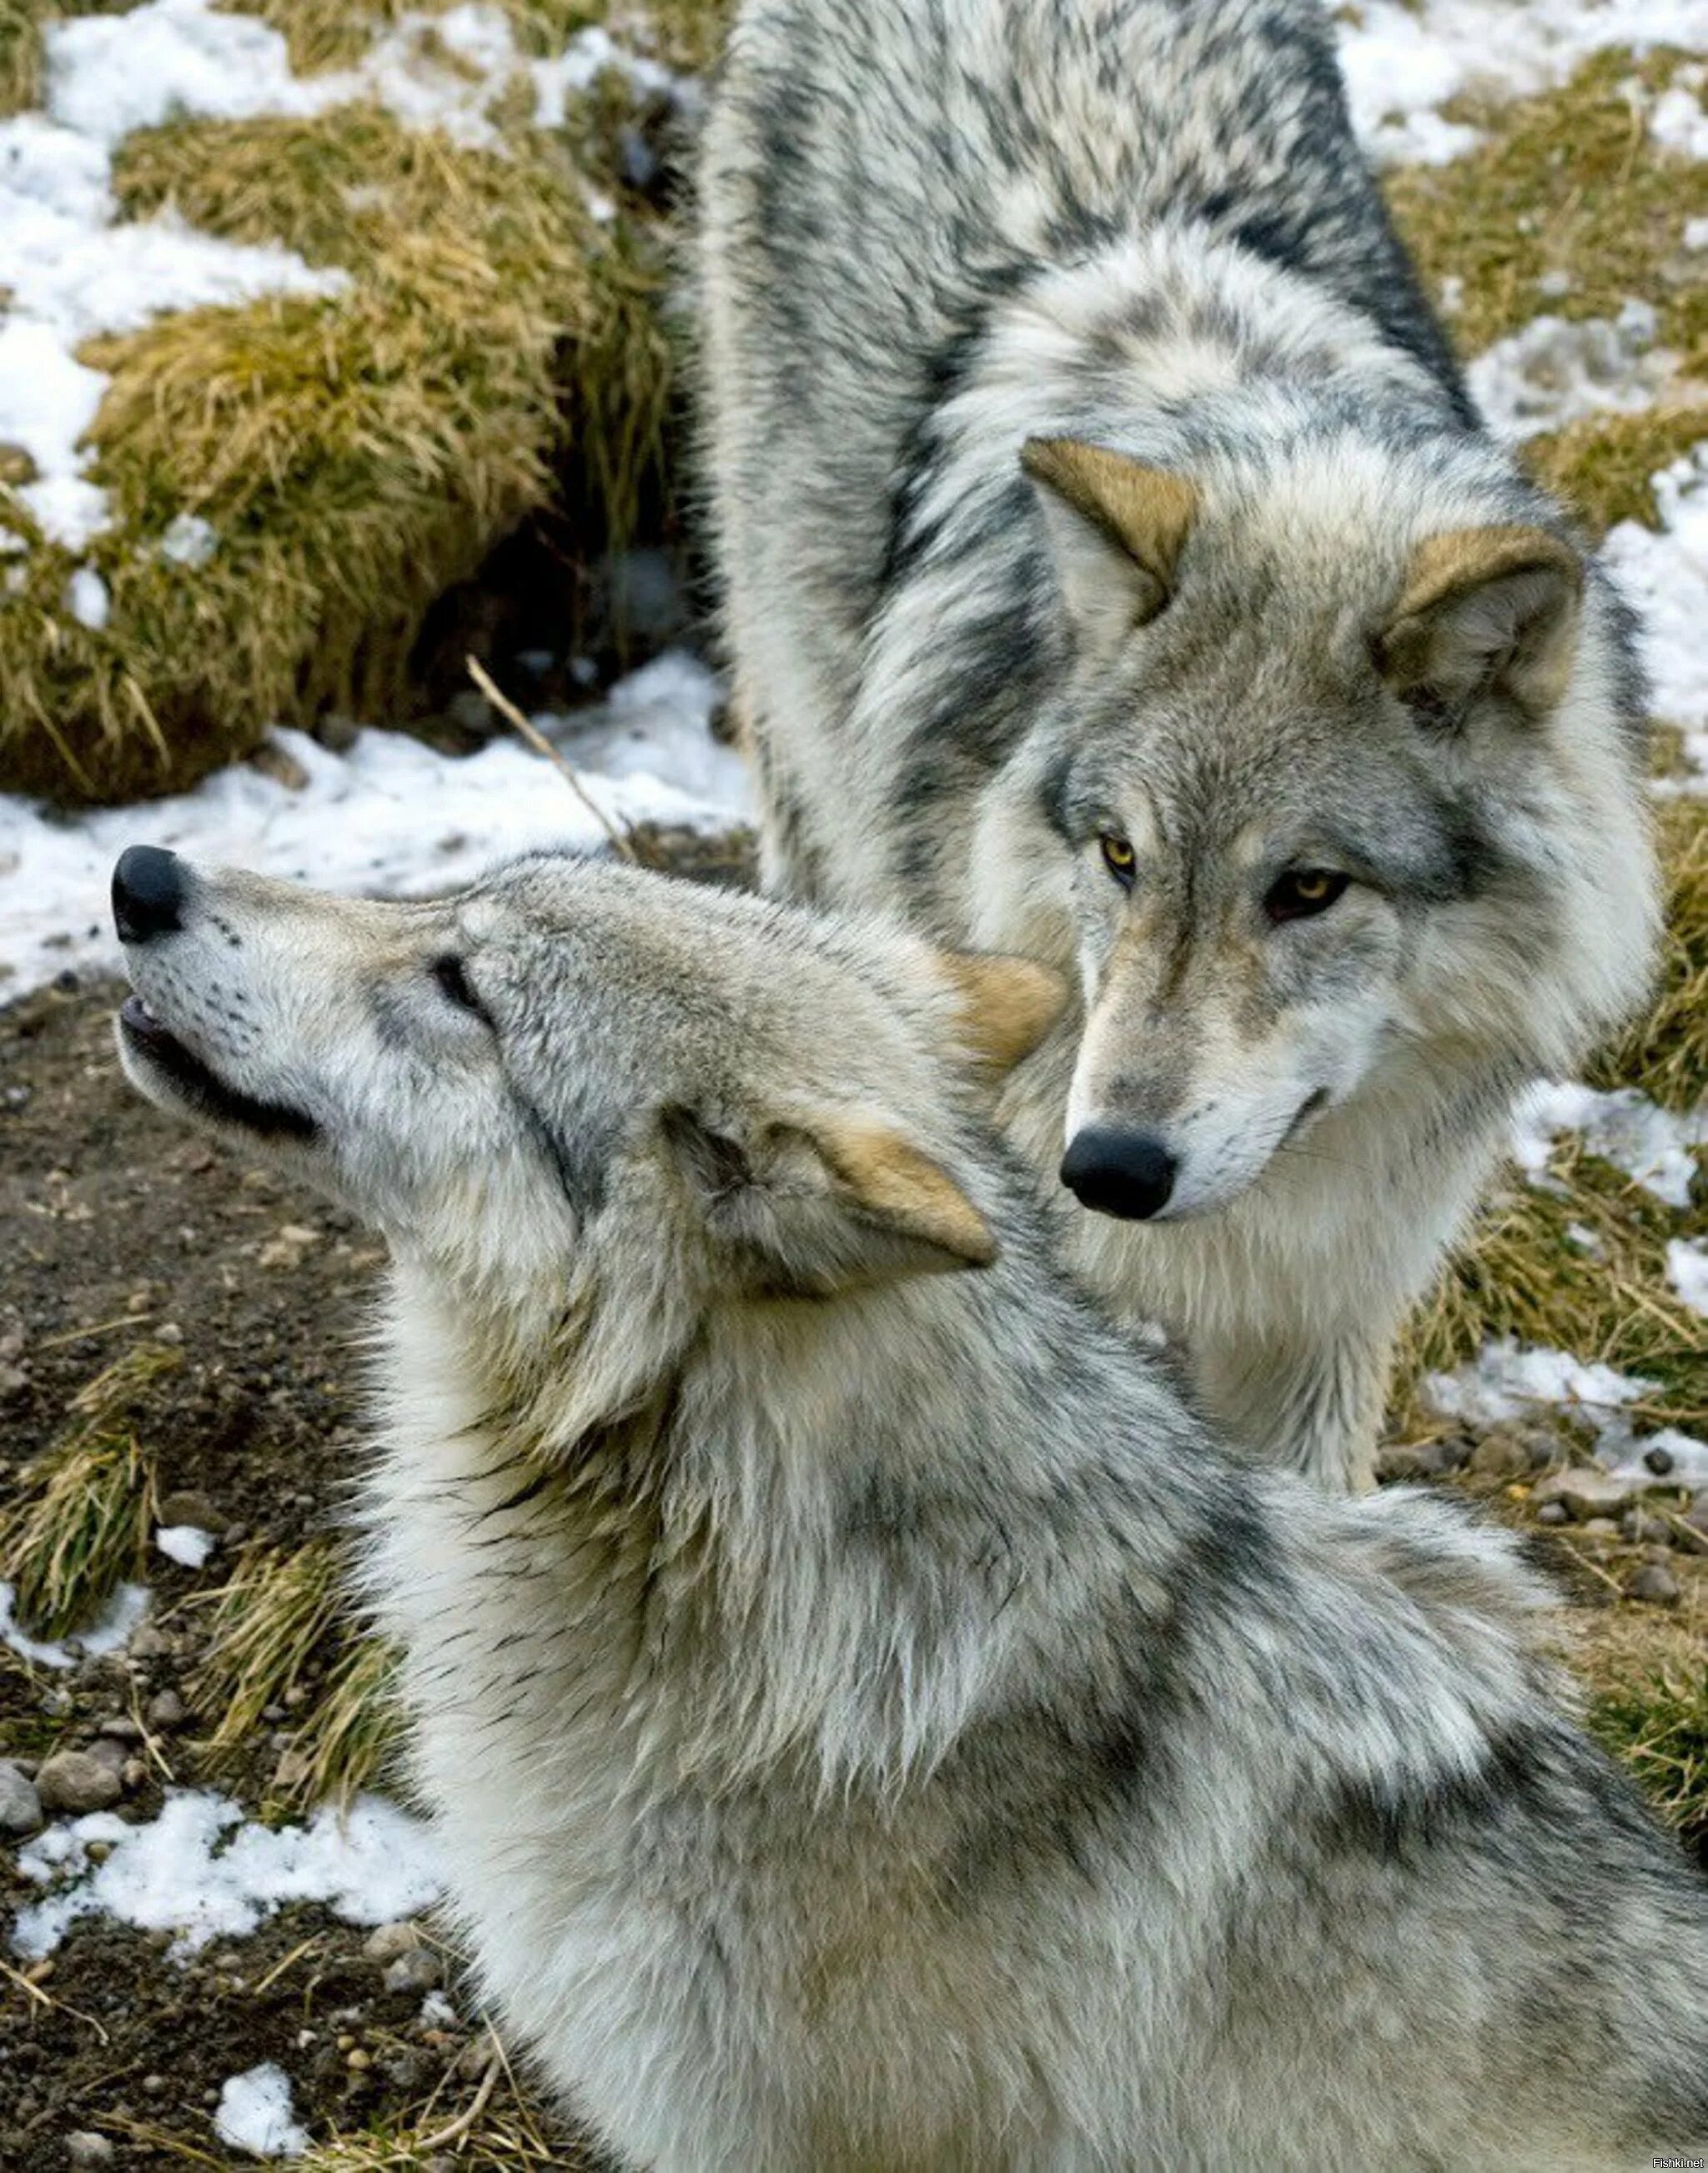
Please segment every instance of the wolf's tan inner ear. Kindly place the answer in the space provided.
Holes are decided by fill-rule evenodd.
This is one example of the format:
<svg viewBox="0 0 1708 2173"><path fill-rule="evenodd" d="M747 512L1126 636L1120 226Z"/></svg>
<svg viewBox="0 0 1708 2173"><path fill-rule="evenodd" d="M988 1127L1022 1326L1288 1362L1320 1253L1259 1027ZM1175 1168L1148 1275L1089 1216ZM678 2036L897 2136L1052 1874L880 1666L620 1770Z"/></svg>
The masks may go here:
<svg viewBox="0 0 1708 2173"><path fill-rule="evenodd" d="M1172 593L1178 559L1199 510L1199 492L1188 479L1100 446L1066 439L1031 439L1022 447L1022 465L1027 473L1053 493L1103 537L1124 553L1156 585L1158 607Z"/></svg>
<svg viewBox="0 0 1708 2173"><path fill-rule="evenodd" d="M1425 698L1449 720L1481 694L1503 691L1535 715L1554 707L1565 693L1571 667L1584 576L1583 562L1569 543L1542 529L1518 525L1459 530L1427 537L1414 549L1397 604L1376 646L1378 666L1398 692L1410 698Z"/></svg>
<svg viewBox="0 0 1708 2173"><path fill-rule="evenodd" d="M1069 990L1064 979L1052 970L1030 960L1003 955L943 953L941 962L956 992L960 1029L968 1049L977 1060L999 1073L1009 1070L1040 1044L1066 1007Z"/></svg>
<svg viewBox="0 0 1708 2173"><path fill-rule="evenodd" d="M895 1131L878 1124L836 1113L813 1125L813 1137L827 1165L860 1213L898 1236L947 1255L943 1264L989 1265L997 1257L996 1238L981 1215L942 1167Z"/></svg>

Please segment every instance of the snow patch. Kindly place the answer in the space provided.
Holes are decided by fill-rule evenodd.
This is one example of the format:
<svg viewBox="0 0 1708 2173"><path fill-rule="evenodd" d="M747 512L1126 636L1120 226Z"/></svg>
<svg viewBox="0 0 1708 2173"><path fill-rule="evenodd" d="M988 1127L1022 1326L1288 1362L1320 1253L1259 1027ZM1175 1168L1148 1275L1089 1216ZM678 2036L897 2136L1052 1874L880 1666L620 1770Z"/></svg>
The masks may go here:
<svg viewBox="0 0 1708 2173"><path fill-rule="evenodd" d="M1654 345L1659 320L1653 305L1632 299L1616 317L1572 321L1546 314L1532 320L1516 333L1496 342L1467 365L1467 378L1474 396L1493 430L1521 440L1597 412L1630 413L1646 408L1677 365L1677 356Z"/></svg>
<svg viewBox="0 0 1708 2173"><path fill-rule="evenodd" d="M81 566L73 573L67 587L67 603L73 617L84 626L96 633L105 629L110 618L111 595L100 574L89 566Z"/></svg>
<svg viewBox="0 0 1708 2173"><path fill-rule="evenodd" d="M614 686L603 705L564 716L544 715L536 720L579 771L623 782L637 790L680 791L711 806L745 814L750 810L750 787L743 757L712 737L711 723L722 699L722 682L701 661L684 650L669 650Z"/></svg>
<svg viewBox="0 0 1708 2173"><path fill-rule="evenodd" d="M1647 119L1651 137L1662 148L1694 160L1708 160L1708 118L1698 97L1683 84L1677 81L1656 98Z"/></svg>
<svg viewBox="0 0 1708 2173"><path fill-rule="evenodd" d="M1681 1114L1662 1108L1634 1087L1601 1092L1575 1082L1543 1082L1530 1089L1516 1105L1511 1122L1511 1152L1530 1181L1546 1187L1552 1143L1564 1132L1577 1132L1590 1151L1615 1166L1664 1204L1674 1208L1687 1206L1696 1166L1694 1150L1708 1143L1708 1114Z"/></svg>
<svg viewBox="0 0 1708 2173"><path fill-rule="evenodd" d="M1640 55L1660 45L1700 48L1708 39L1700 0L1361 0L1339 20L1339 42L1354 123L1371 154L1381 159L1444 163L1469 149L1478 139L1473 128L1443 119L1439 109L1462 93L1477 90L1508 99L1535 94L1565 82L1584 59L1607 48L1629 46Z"/></svg>
<svg viewBox="0 0 1708 2173"><path fill-rule="evenodd" d="M1429 1373L1420 1386L1423 1400L1440 1415L1487 1427L1536 1416L1540 1410L1557 1410L1587 1426L1594 1434L1596 1459L1616 1474L1651 1486L1656 1480L1641 1459L1647 1452L1660 1447L1673 1458L1667 1484L1691 1486L1708 1486L1708 1442L1672 1428L1640 1437L1629 1410L1658 1385L1646 1378L1625 1375L1602 1362L1586 1364L1563 1351L1505 1338L1487 1344L1476 1359L1449 1373Z"/></svg>
<svg viewBox="0 0 1708 2173"><path fill-rule="evenodd" d="M218 534L210 523L201 516L183 512L174 518L163 533L159 546L160 555L172 563L192 569L207 564L218 547Z"/></svg>
<svg viewBox="0 0 1708 2173"><path fill-rule="evenodd" d="M429 1828L396 1807L371 1795L358 1798L345 1813L325 1805L306 1824L273 1831L247 1820L237 1803L212 1792L170 1791L154 1820L133 1825L107 1811L51 1825L18 1852L17 1869L47 1892L18 1912L13 1935L14 1950L34 1960L53 1952L72 1923L100 1913L136 1928L173 1933L172 1957L181 1960L218 1937L244 1937L284 1903L301 1901L324 1903L349 1922L373 1925L418 1913L435 1901L441 1886ZM91 1841L107 1843L111 1853L94 1866L87 1851Z"/></svg>
<svg viewBox="0 0 1708 2173"><path fill-rule="evenodd" d="M1708 1240L1681 1238L1668 1241L1666 1259L1667 1280L1684 1303L1696 1313L1708 1317Z"/></svg>
<svg viewBox="0 0 1708 2173"><path fill-rule="evenodd" d="M162 1555L182 1566L197 1571L205 1565L216 1544L214 1534L192 1525L159 1526L154 1532L154 1545Z"/></svg>
<svg viewBox="0 0 1708 2173"><path fill-rule="evenodd" d="M293 2119L290 2079L275 2063L265 2062L225 2080L214 2116L215 2132L224 2144L260 2159L295 2158L305 2154L311 2141L306 2131Z"/></svg>
<svg viewBox="0 0 1708 2173"><path fill-rule="evenodd" d="M1640 616L1640 650L1653 686L1655 714L1690 733L1708 730L1708 647L1701 635L1708 617L1708 442L1658 473L1653 479L1661 533L1634 522L1620 523L1608 537L1603 555L1620 590ZM1704 436L1708 440L1708 410L1704 412Z"/></svg>
<svg viewBox="0 0 1708 2173"><path fill-rule="evenodd" d="M307 779L299 789L242 763L218 773L189 793L138 806L62 813L0 795L0 866L8 871L8 910L0 924L0 989L9 998L48 981L66 967L116 969L122 962L107 904L112 862L125 845L146 838L193 858L232 863L337 891L411 895L454 887L498 858L531 849L603 851L606 833L561 779L518 741L500 740L467 758L446 756L403 734L366 728L338 755L303 733L279 731L274 740ZM591 795L619 822L656 822L716 835L752 820L750 786L741 758L712 741L707 724L719 693L716 677L684 652L669 652L613 689L605 703L541 722L579 770L609 769L586 779Z"/></svg>
<svg viewBox="0 0 1708 2173"><path fill-rule="evenodd" d="M123 1650L146 1615L149 1597L147 1587L133 1583L122 1585L90 1627L55 1642L33 1639L15 1620L15 1586L0 1581L0 1641L23 1659L34 1664L55 1669L72 1669L87 1659L102 1658Z"/></svg>

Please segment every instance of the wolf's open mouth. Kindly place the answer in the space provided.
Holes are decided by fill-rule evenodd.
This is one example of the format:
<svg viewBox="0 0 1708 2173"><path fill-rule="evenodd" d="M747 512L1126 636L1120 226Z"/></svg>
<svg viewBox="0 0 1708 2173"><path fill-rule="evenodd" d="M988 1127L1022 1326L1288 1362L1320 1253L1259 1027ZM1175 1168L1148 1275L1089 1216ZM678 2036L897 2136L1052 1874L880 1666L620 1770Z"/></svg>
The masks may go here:
<svg viewBox="0 0 1708 2173"><path fill-rule="evenodd" d="M226 1085L156 1017L141 997L133 993L125 1000L118 1015L126 1044L172 1087L179 1099L193 1111L220 1123L239 1126L265 1136L313 1139L317 1129L315 1120L299 1109L258 1100Z"/></svg>

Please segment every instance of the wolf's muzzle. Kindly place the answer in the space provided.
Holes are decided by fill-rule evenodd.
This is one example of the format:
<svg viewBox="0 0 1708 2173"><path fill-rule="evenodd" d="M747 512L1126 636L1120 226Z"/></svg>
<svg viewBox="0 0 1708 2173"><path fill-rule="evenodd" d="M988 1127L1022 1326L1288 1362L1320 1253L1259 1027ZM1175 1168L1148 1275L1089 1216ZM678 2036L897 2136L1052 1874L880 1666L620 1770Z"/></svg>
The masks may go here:
<svg viewBox="0 0 1708 2173"><path fill-rule="evenodd" d="M1091 1125L1078 1132L1068 1146L1059 1172L1061 1180L1088 1209L1121 1219L1148 1220L1158 1214L1170 1198L1178 1171L1178 1161L1153 1136Z"/></svg>
<svg viewBox="0 0 1708 2173"><path fill-rule="evenodd" d="M189 886L183 864L170 849L140 844L127 849L119 858L113 875L111 890L114 919L121 941L127 944L143 943L180 929Z"/></svg>

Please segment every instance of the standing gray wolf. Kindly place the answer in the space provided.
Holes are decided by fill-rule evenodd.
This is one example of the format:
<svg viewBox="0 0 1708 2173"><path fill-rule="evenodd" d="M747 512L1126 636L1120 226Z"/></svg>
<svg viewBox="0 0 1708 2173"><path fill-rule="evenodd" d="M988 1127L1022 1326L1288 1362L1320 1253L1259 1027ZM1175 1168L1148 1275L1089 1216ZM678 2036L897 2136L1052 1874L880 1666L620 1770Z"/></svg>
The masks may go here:
<svg viewBox="0 0 1708 2173"><path fill-rule="evenodd" d="M610 867L533 859L433 904L343 903L140 849L121 862L116 905L136 989L119 1028L128 1073L160 1105L276 1151L331 1187L391 1240L379 1461L366 1491L371 1583L417 1721L416 1768L486 1991L555 2083L624 2162L696 2173L1496 2173L1633 2166L1708 2142L1708 1893L1605 1758L1560 1715L1528 1637L1538 1593L1505 1538L1414 1493L1350 1502L1230 1460L1170 1380L1055 1268L1031 1178L981 1119L990 1078L1046 1031L1063 993L1039 967L938 953L916 937Z"/></svg>
<svg viewBox="0 0 1708 2173"><path fill-rule="evenodd" d="M1029 954L1074 976L1081 999L1051 1045L1012 1083L1005 1118L1073 1226L1078 1266L1127 1318L1160 1322L1186 1350L1208 1407L1238 1440L1340 1487L1368 1479L1395 1326L1430 1280L1495 1157L1514 1088L1535 1073L1566 1071L1641 994L1657 914L1641 785L1641 704L1622 612L1559 514L1483 431L1351 137L1326 16L1306 0L745 0L704 139L700 170L705 450L738 701L757 763L768 887L799 898L901 911L943 941Z"/></svg>

